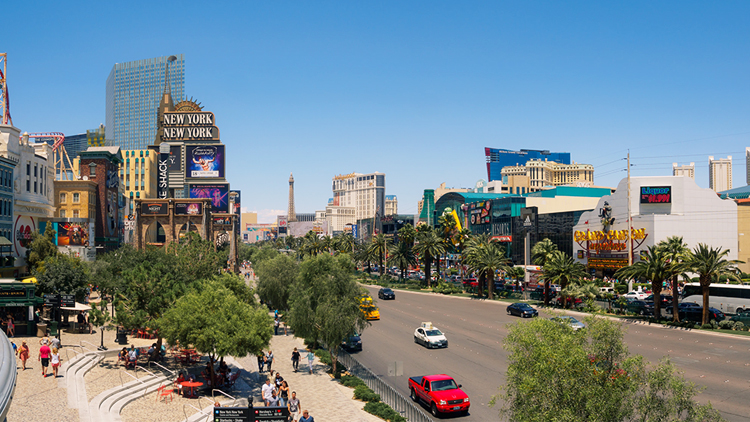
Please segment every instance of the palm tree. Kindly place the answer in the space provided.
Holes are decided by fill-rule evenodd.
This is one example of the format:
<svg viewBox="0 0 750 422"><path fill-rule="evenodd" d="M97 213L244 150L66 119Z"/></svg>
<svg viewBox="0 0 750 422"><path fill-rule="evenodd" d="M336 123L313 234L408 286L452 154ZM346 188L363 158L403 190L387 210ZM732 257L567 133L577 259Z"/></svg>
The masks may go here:
<svg viewBox="0 0 750 422"><path fill-rule="evenodd" d="M431 228L426 229L421 229L418 233L416 237L417 242L414 247L414 251L419 254L424 262L425 268L425 276L427 283L427 288L431 287L431 266L433 258L445 252L443 241Z"/></svg>
<svg viewBox="0 0 750 422"><path fill-rule="evenodd" d="M456 232L453 237L453 242L461 258L460 267L460 271L459 275L463 278L464 256L465 249L467 244L470 240L472 236L470 230L466 228L462 228L462 229Z"/></svg>
<svg viewBox="0 0 750 422"><path fill-rule="evenodd" d="M548 283L554 282L560 285L562 289L566 288L569 282L586 277L585 265L577 262L571 257L564 252L560 251L555 251L547 258L543 270L545 281L545 289L548 289ZM567 307L567 298L563 295L563 307Z"/></svg>
<svg viewBox="0 0 750 422"><path fill-rule="evenodd" d="M722 250L718 248L715 249L701 243L687 255L686 264L690 271L698 274L699 280L703 295L703 324L708 324L709 298L709 289L712 281L718 281L721 276L726 275L739 280L736 275L737 269L736 265L744 262L737 260L727 260L723 258L729 254L729 249Z"/></svg>
<svg viewBox="0 0 750 422"><path fill-rule="evenodd" d="M497 270L503 270L508 271L508 261L504 255L504 248L500 245L489 240L486 236L482 236L472 243L467 252L467 263L470 268L480 274L480 294L486 282L488 289L488 299L493 300L494 280L494 276Z"/></svg>
<svg viewBox="0 0 750 422"><path fill-rule="evenodd" d="M544 268L545 264L552 254L558 251L558 247L549 238L545 238L538 242L531 248L531 262ZM545 306L549 306L549 296L550 284L549 280L545 277L544 282L544 302Z"/></svg>
<svg viewBox="0 0 750 422"><path fill-rule="evenodd" d="M635 279L644 278L651 281L651 288L654 299L654 314L657 319L661 319L661 294L663 282L671 277L674 266L669 260L667 256L659 246L649 246L647 250L641 253L641 260L635 264L621 268L615 273L615 277L619 279Z"/></svg>
<svg viewBox="0 0 750 422"><path fill-rule="evenodd" d="M520 279L524 277L525 275L525 271L523 267L517 266L513 266L515 267L511 267L506 270L506 274L516 282L516 284L520 285Z"/></svg>
<svg viewBox="0 0 750 422"><path fill-rule="evenodd" d="M384 234L381 233L374 236L371 243L369 247L372 249L372 253L377 257L378 261L379 269L379 274L381 278L384 274L384 259L387 252L390 241Z"/></svg>
<svg viewBox="0 0 750 422"><path fill-rule="evenodd" d="M327 235L320 239L322 250L326 250L329 255L332 254L334 246L334 241L332 237Z"/></svg>
<svg viewBox="0 0 750 422"><path fill-rule="evenodd" d="M678 296L679 292L678 285L678 276L685 271L685 267L684 263L689 251L688 246L683 241L683 237L679 236L672 236L658 243L658 245L662 252L672 265L672 298L673 322L679 322L679 318L678 305L679 301Z"/></svg>
<svg viewBox="0 0 750 422"><path fill-rule="evenodd" d="M389 248L389 255L388 260L389 264L397 266L400 270L400 280L403 280L405 270L410 266L416 265L417 260L411 245L405 242L400 242L397 244L391 244Z"/></svg>
<svg viewBox="0 0 750 422"><path fill-rule="evenodd" d="M344 233L334 237L334 246L337 251L341 253L352 253L354 249L355 239L351 233Z"/></svg>
<svg viewBox="0 0 750 422"><path fill-rule="evenodd" d="M413 225L407 224L398 230L398 241L406 243L411 246L413 246L417 233L417 232Z"/></svg>

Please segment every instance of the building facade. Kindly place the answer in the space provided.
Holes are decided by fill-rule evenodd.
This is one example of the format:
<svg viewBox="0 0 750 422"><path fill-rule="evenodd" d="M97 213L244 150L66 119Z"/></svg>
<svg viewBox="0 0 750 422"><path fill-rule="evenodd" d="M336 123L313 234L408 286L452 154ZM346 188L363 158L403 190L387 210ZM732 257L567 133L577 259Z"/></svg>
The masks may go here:
<svg viewBox="0 0 750 422"><path fill-rule="evenodd" d="M531 150L523 149L516 151L492 148L485 148L486 163L487 167L488 181L501 180L502 176L502 170L504 167L525 165L529 160L544 160L564 164L571 164L570 153L566 152L551 152L547 150Z"/></svg>
<svg viewBox="0 0 750 422"><path fill-rule="evenodd" d="M673 163L672 168L673 169L672 174L674 176L686 176L692 178L690 179L695 179L695 164L696 163L692 162L688 165L684 165L678 166L678 163Z"/></svg>
<svg viewBox="0 0 750 422"><path fill-rule="evenodd" d="M378 172L367 174L353 173L345 175L334 176L332 185L333 193L333 201L331 205L338 207L353 207L355 210L355 218L358 220L375 217L376 213L382 216L385 212L385 174Z"/></svg>
<svg viewBox="0 0 750 422"><path fill-rule="evenodd" d="M714 156L709 156L709 187L716 192L721 192L732 189L732 156L728 156L727 158L714 159Z"/></svg>
<svg viewBox="0 0 750 422"><path fill-rule="evenodd" d="M330 205L326 207L325 216L329 230L330 230L332 235L340 234L346 231L347 226L354 224L356 224L355 209L354 207L347 207Z"/></svg>
<svg viewBox="0 0 750 422"><path fill-rule="evenodd" d="M56 181L54 185L55 193L55 218L71 218L96 219L96 213L97 183L91 180L64 180L62 181Z"/></svg>
<svg viewBox="0 0 750 422"><path fill-rule="evenodd" d="M385 195L385 210L384 215L393 215L398 214L398 201L396 195Z"/></svg>
<svg viewBox="0 0 750 422"><path fill-rule="evenodd" d="M91 147L81 152L79 158L76 162L76 174L80 175L82 180L93 181L97 185L96 189L95 244L97 248L106 251L115 249L120 246L123 221L119 203L124 202L121 197L119 172L120 166L124 161L119 147L114 147Z"/></svg>
<svg viewBox="0 0 750 422"><path fill-rule="evenodd" d="M0 157L0 236L12 242L13 238L14 192L13 185L16 162L4 157Z"/></svg>
<svg viewBox="0 0 750 422"><path fill-rule="evenodd" d="M126 211L128 215L134 215L134 199L157 198L157 155L156 151L147 149L145 150L126 150L121 152L124 157L124 160L119 169L119 176L121 185L124 186L124 195L128 203Z"/></svg>
<svg viewBox="0 0 750 422"><path fill-rule="evenodd" d="M163 89L168 56L159 57L122 63L115 63L106 81L106 138L109 146L117 146L124 150L143 150L154 143L157 127L157 110ZM169 81L172 95L179 99L184 98L184 76L185 68L184 55L180 54L175 62L169 65Z"/></svg>

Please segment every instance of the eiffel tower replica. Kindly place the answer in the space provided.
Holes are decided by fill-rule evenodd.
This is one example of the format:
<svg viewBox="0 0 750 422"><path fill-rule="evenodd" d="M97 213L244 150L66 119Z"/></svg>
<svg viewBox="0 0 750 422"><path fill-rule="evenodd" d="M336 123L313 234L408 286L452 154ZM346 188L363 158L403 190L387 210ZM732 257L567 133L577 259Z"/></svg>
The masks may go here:
<svg viewBox="0 0 750 422"><path fill-rule="evenodd" d="M294 200L294 179L292 173L290 173L289 184L289 194L288 209L287 222L297 222L296 216Z"/></svg>

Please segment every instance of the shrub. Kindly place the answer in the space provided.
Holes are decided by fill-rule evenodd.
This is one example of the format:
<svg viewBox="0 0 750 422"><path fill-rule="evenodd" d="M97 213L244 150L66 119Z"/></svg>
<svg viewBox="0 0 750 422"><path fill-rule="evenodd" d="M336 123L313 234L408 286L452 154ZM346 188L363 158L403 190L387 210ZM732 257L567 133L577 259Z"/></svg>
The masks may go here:
<svg viewBox="0 0 750 422"><path fill-rule="evenodd" d="M345 375L341 377L341 384L348 387L353 388L355 388L359 386L365 386L365 384L360 378L353 376L349 375Z"/></svg>
<svg viewBox="0 0 750 422"><path fill-rule="evenodd" d="M379 402L381 397L368 387L365 385L360 385L354 388L354 398L360 400L370 402Z"/></svg>
<svg viewBox="0 0 750 422"><path fill-rule="evenodd" d="M325 364L326 365L332 365L332 361L330 353L326 350L322 349L317 349L314 351L314 355L318 357L321 363Z"/></svg>
<svg viewBox="0 0 750 422"><path fill-rule="evenodd" d="M729 320L726 320L719 322L719 328L722 329L727 329L731 330L734 329L735 323L734 321Z"/></svg>
<svg viewBox="0 0 750 422"><path fill-rule="evenodd" d="M713 329L713 325L709 323L708 323L701 325L700 329Z"/></svg>
<svg viewBox="0 0 750 422"><path fill-rule="evenodd" d="M718 324L715 319L714 321L713 319L709 321L711 322L710 323L712 327L712 329L716 329L718 328Z"/></svg>
<svg viewBox="0 0 750 422"><path fill-rule="evenodd" d="M738 331L745 331L746 329L746 328L743 322L737 321L734 325L732 329Z"/></svg>
<svg viewBox="0 0 750 422"><path fill-rule="evenodd" d="M459 293L463 292L461 288L450 283L441 282L433 288L433 292L447 295L448 294Z"/></svg>
<svg viewBox="0 0 750 422"><path fill-rule="evenodd" d="M392 422L406 422L406 419L385 403L379 402L368 402L364 407L365 411L383 419Z"/></svg>

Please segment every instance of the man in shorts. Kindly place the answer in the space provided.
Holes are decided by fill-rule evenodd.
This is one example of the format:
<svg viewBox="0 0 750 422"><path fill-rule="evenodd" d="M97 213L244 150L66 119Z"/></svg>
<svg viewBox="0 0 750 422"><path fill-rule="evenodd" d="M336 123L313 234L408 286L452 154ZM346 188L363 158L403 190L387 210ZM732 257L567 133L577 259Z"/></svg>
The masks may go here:
<svg viewBox="0 0 750 422"><path fill-rule="evenodd" d="M41 362L43 378L47 376L46 372L49 365L51 350L46 341L45 340L40 348L38 360Z"/></svg>
<svg viewBox="0 0 750 422"><path fill-rule="evenodd" d="M300 408L301 404L299 400L296 395L296 391L293 391L291 397L288 402L287 405L290 414L289 419L291 421L297 421L301 416L301 412Z"/></svg>

